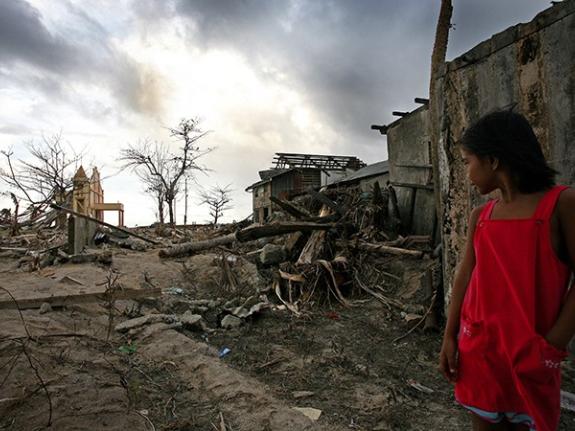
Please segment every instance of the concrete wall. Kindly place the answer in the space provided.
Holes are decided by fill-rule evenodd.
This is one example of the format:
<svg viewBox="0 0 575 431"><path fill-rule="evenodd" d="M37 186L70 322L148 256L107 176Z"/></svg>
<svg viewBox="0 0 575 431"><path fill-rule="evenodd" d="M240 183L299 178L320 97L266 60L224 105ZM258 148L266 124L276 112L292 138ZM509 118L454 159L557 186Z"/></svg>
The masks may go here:
<svg viewBox="0 0 575 431"><path fill-rule="evenodd" d="M441 106L439 159L444 255L444 277L447 295L449 296L454 270L464 246L469 210L486 200L470 189L456 144L466 127L490 111L514 106L530 120L552 166L559 171L558 182L571 185L575 183L575 0L567 0L542 12L530 23L514 26L496 35L446 65L444 76L437 84L442 95Z"/></svg>
<svg viewBox="0 0 575 431"><path fill-rule="evenodd" d="M265 217L266 207L269 216L271 213L271 203L270 199L271 193L271 182L268 182L261 185L257 186L252 190L253 202L253 213L254 221L261 223L264 221Z"/></svg>
<svg viewBox="0 0 575 431"><path fill-rule="evenodd" d="M433 235L436 217L436 213L433 193L431 161L429 145L428 126L429 117L427 106L423 106L388 126L387 135L390 181L396 190L402 223L409 233Z"/></svg>

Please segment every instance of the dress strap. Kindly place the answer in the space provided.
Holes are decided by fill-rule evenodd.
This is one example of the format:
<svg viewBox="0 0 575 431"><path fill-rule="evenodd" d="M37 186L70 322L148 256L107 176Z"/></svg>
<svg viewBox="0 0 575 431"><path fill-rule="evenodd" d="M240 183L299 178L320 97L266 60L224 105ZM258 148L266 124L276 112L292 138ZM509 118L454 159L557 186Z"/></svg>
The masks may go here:
<svg viewBox="0 0 575 431"><path fill-rule="evenodd" d="M536 210L533 216L534 219L543 220L547 220L551 218L560 194L566 189L570 187L559 185L552 188L541 198Z"/></svg>
<svg viewBox="0 0 575 431"><path fill-rule="evenodd" d="M492 199L486 203L483 209L480 214L479 220L482 221L488 220L491 218L491 214L496 203L497 203L497 199Z"/></svg>

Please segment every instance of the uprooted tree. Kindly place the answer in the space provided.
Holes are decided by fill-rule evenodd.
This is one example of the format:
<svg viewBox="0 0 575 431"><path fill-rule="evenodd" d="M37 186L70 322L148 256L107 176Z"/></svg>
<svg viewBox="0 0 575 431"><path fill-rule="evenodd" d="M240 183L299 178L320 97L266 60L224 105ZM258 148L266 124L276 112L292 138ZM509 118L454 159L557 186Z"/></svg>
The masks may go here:
<svg viewBox="0 0 575 431"><path fill-rule="evenodd" d="M229 184L224 187L217 185L201 192L200 195L201 200L200 204L204 204L208 206L213 225L216 225L222 216L224 211L232 208L231 202L232 200L230 194L232 191Z"/></svg>
<svg viewBox="0 0 575 431"><path fill-rule="evenodd" d="M206 172L207 168L198 164L198 159L210 152L212 148L201 149L198 145L198 141L208 133L203 131L199 128L199 118L183 119L176 128L169 128L170 135L183 144L177 151L173 152L166 145L145 140L134 146L121 150L121 159L125 162L124 166L133 169L146 186L146 190L153 194L158 206L158 215L162 223L164 216L164 202L168 208L169 220L170 225L175 225L175 214L174 207L183 179L193 177L195 172Z"/></svg>
<svg viewBox="0 0 575 431"><path fill-rule="evenodd" d="M45 207L52 203L65 206L73 186L73 177L81 162L84 152L76 152L71 146L63 144L61 135L57 134L50 137L43 137L40 142L29 141L26 145L29 154L21 159L15 159L13 149L1 150L6 166L0 169L0 180L8 186L14 203L21 202L27 203L29 212L28 216L32 219Z"/></svg>

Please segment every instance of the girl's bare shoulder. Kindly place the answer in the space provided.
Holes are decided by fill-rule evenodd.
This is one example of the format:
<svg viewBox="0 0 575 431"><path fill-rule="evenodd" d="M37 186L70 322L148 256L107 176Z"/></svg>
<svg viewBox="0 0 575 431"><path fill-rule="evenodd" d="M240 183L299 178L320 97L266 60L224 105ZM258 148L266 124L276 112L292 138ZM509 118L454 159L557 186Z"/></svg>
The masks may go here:
<svg viewBox="0 0 575 431"><path fill-rule="evenodd" d="M575 220L573 217L575 217L575 188L570 187L570 188L564 190L559 196L556 207L557 213L561 222L567 221L574 224Z"/></svg>
<svg viewBox="0 0 575 431"><path fill-rule="evenodd" d="M487 203L480 205L474 208L473 209L470 214L470 220L471 222L475 222L479 219L481 214L486 207L489 203L488 201Z"/></svg>

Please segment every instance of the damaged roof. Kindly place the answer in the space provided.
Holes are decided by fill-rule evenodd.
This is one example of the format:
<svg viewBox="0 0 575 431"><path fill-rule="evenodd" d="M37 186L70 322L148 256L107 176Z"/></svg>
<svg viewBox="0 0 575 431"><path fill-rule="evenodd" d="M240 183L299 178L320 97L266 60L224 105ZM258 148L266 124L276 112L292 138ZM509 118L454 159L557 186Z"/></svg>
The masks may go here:
<svg viewBox="0 0 575 431"><path fill-rule="evenodd" d="M247 187L245 190L247 192L257 187L269 182L274 178L291 171L295 170L296 168L290 169L272 169L261 171L259 173L261 180Z"/></svg>
<svg viewBox="0 0 575 431"><path fill-rule="evenodd" d="M348 175L329 184L331 185L350 183L371 177L385 174L389 172L389 164L388 160L374 163L358 170L349 175Z"/></svg>

